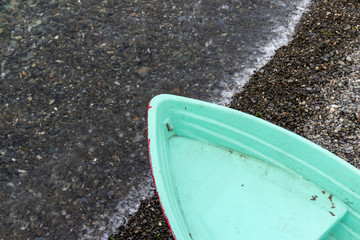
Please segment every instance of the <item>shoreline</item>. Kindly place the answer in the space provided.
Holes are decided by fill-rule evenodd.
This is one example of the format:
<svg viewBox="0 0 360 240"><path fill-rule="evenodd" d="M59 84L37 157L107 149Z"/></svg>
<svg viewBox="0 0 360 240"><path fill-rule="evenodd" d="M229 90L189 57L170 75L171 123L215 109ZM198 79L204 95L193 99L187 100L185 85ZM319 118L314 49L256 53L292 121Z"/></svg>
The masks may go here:
<svg viewBox="0 0 360 240"><path fill-rule="evenodd" d="M355 18L360 16L356 11L356 7L349 2L341 1L324 1L315 1L312 7L317 11L312 10L305 14L303 21L293 39L289 45L279 50L273 59L257 73L253 75L251 81L247 84L242 92L235 95L229 107L231 107L265 119L300 135L318 144L359 168L360 164L356 158L359 154L359 136L360 131L357 125L360 119L358 106L360 97L359 87L355 85L359 80L359 68L360 32ZM347 150L351 145L355 146L351 151Z"/></svg>
<svg viewBox="0 0 360 240"><path fill-rule="evenodd" d="M273 27L289 26L291 13L297 9L297 3L277 4L270 1L249 2L225 1L214 1L207 3L177 0L165 3L161 0L150 2L143 0L115 2L111 1L32 1L6 0L0 7L0 102L1 174L0 199L3 203L0 215L13 217L3 219L0 235L25 239L64 237L70 239L83 239L106 238L124 221L126 217L137 210L139 201L148 194L141 190L144 177L148 175L150 167L147 155L146 124L146 109L149 98L162 93L170 93L200 99L215 99L226 86L223 82L231 81L237 74L257 60L255 49L262 56L261 45L272 40L274 35L287 33L286 27L274 34ZM25 204L27 211L21 210Z"/></svg>
<svg viewBox="0 0 360 240"><path fill-rule="evenodd" d="M273 59L253 75L241 92L234 95L229 107L240 110L267 120L296 133L320 145L360 169L360 162L359 158L360 148L360 87L360 27L357 21L360 17L359 9L360 5L359 1L316 0L311 3L308 11L304 13L291 42L287 45L277 50ZM119 228L117 233L108 239L172 239L163 216L156 196L143 202L135 215L130 218L128 224Z"/></svg>

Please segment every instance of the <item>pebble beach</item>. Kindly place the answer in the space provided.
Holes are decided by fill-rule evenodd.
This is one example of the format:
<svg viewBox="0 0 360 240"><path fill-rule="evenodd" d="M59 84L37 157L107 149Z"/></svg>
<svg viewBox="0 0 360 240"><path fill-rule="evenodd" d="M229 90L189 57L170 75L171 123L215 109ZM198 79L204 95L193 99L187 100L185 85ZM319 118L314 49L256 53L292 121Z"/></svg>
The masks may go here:
<svg viewBox="0 0 360 240"><path fill-rule="evenodd" d="M252 18L261 15L253 5L246 1L242 6L236 1L211 1L200 8L200 2L174 0L170 2L137 0L120 2L91 0L85 1L4 0L0 2L0 193L1 210L0 239L172 239L151 181L150 168L147 155L146 122L146 110L148 101L157 94L168 93L201 99L216 99L226 87L236 91L227 106L262 118L296 133L322 146L360 169L360 2L356 0L313 0L297 26L291 41L279 49L268 63L253 74L245 86L220 84L232 81L242 64L234 60L234 52L241 58L251 54L251 50L243 47L246 42L242 38L269 40L272 32L265 32L269 26L250 20L243 30L258 29L242 37L239 27L243 27L239 19L244 11L250 11ZM282 21L273 17L283 13L283 5L272 5L275 14L264 22ZM266 10L268 2L258 1Z"/></svg>
<svg viewBox="0 0 360 240"><path fill-rule="evenodd" d="M137 211L141 201L153 196L154 192L147 153L146 124L146 111L149 100L159 93L169 93L211 101L222 98L223 91L233 91L239 85L234 80L241 71L252 67L265 54L261 48L277 38L281 44L287 43L287 37L308 0L294 0L289 2L260 0L252 1L200 1L185 0L165 1L127 0L123 1L103 0L52 1L40 0L5 0L0 2L0 199L2 205L0 212L0 236L6 239L106 239L117 230L118 226L128 223L129 217Z"/></svg>
<svg viewBox="0 0 360 240"><path fill-rule="evenodd" d="M287 45L277 50L275 56L263 67L253 75L243 89L234 95L229 107L257 116L294 132L316 143L360 169L360 15L360 2L355 0L350 1L340 0L313 0L308 11L304 13L291 42ZM173 239L161 214L161 209L155 196L153 199L142 202L139 210L129 221L127 225L119 228L118 233L113 235L110 239Z"/></svg>

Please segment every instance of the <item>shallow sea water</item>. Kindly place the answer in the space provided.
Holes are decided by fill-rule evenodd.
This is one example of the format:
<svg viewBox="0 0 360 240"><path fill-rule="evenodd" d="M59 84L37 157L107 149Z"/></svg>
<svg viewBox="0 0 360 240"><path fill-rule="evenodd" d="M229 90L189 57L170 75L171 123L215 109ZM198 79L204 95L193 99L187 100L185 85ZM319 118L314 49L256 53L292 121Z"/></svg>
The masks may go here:
<svg viewBox="0 0 360 240"><path fill-rule="evenodd" d="M252 72L262 67L271 57L276 49L287 44L302 13L308 4L306 0L287 1L275 0L179 1L94 1L40 1L30 0L22 2L13 1L3 1L0 7L0 61L1 65L0 92L0 141L0 200L2 204L0 212L0 239L106 239L120 225L126 223L128 217L135 212L141 200L152 195L153 187L147 155L146 126L146 106L151 97L161 93L171 93L223 104L228 103L232 94L248 81Z"/></svg>

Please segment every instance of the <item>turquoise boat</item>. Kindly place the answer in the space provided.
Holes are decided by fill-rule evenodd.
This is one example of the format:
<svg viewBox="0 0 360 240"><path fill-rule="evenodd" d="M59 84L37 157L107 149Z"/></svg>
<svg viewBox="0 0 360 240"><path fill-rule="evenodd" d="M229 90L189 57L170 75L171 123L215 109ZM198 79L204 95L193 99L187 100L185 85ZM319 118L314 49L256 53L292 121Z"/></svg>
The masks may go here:
<svg viewBox="0 0 360 240"><path fill-rule="evenodd" d="M206 240L217 239L221 240L244 239L360 239L360 171L342 159L304 138L266 121L232 109L192 99L170 95L160 95L152 98L148 108L148 138L150 159L154 181L160 202L174 238L180 240Z"/></svg>

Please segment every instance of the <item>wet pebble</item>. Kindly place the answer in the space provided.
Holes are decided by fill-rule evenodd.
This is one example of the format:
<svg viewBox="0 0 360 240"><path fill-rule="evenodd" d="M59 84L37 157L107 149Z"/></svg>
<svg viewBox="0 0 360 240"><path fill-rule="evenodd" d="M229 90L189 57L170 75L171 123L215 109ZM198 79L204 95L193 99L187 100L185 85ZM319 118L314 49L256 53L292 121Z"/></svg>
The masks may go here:
<svg viewBox="0 0 360 240"><path fill-rule="evenodd" d="M9 47L4 51L4 55L7 56L9 56L13 54L15 50L14 48L10 47Z"/></svg>
<svg viewBox="0 0 360 240"><path fill-rule="evenodd" d="M138 69L137 72L138 73L140 77L145 78L148 74L150 70L150 68L148 67L142 67Z"/></svg>
<svg viewBox="0 0 360 240"><path fill-rule="evenodd" d="M180 16L176 19L180 22L182 22L186 20L186 17L184 16Z"/></svg>
<svg viewBox="0 0 360 240"><path fill-rule="evenodd" d="M104 103L107 105L111 104L113 101L113 99L111 98L105 98Z"/></svg>
<svg viewBox="0 0 360 240"><path fill-rule="evenodd" d="M112 190L111 190L107 192L107 196L110 197L112 197L114 195L114 191Z"/></svg>

